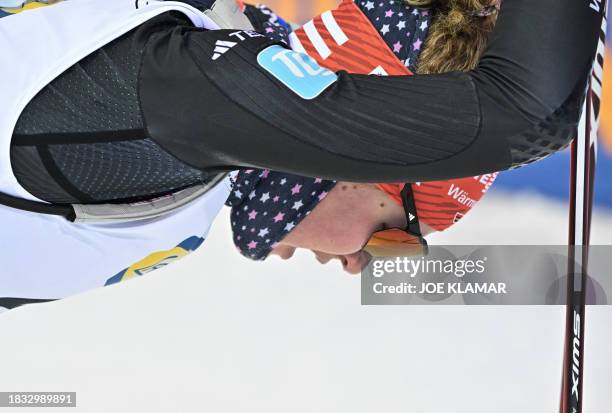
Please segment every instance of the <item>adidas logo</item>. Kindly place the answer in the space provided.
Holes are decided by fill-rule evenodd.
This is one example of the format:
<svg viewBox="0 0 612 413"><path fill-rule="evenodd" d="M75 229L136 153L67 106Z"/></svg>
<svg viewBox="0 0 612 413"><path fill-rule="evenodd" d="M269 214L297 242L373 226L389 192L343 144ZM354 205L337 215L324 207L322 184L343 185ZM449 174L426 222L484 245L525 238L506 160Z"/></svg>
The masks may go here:
<svg viewBox="0 0 612 413"><path fill-rule="evenodd" d="M409 218L410 222L412 222L416 219L416 215L415 217L412 213L409 213Z"/></svg>
<svg viewBox="0 0 612 413"><path fill-rule="evenodd" d="M215 61L232 48L238 44L235 42L218 40L216 43L216 48L215 46L214 52L215 52L212 58L213 61Z"/></svg>

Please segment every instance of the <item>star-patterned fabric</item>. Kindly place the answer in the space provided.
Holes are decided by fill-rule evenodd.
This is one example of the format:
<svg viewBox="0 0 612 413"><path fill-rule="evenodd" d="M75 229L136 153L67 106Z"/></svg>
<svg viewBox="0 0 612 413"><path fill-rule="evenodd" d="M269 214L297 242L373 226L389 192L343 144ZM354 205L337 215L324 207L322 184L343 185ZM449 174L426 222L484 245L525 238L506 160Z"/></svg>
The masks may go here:
<svg viewBox="0 0 612 413"><path fill-rule="evenodd" d="M264 5L246 5L244 12L254 27L256 31L263 33L272 40L279 41L288 44L288 37L291 31L291 26L280 17L274 13L271 9Z"/></svg>
<svg viewBox="0 0 612 413"><path fill-rule="evenodd" d="M316 178L309 178L266 170L251 169L240 171L232 181L233 190L226 204L232 207L231 216L231 222L234 243L242 255L255 260L262 260L266 258L274 247L306 217L328 194L335 185L335 182Z"/></svg>
<svg viewBox="0 0 612 413"><path fill-rule="evenodd" d="M226 204L232 207L231 216L234 243L243 256L256 260L264 260L278 243L304 219L323 200L336 184L336 182L281 173L267 170L250 169L241 171L233 180L233 191ZM409 7L402 1L396 0L374 1L356 0L355 2L369 19L393 52L410 70L414 71L429 28L430 16L428 11ZM290 30L289 26L265 6L247 6L246 14L257 30L274 40L286 41Z"/></svg>
<svg viewBox="0 0 612 413"><path fill-rule="evenodd" d="M407 5L404 1L398 0L356 0L355 2L378 31L385 42L403 64L415 73L419 55L422 49L429 30L431 16L429 11L415 8Z"/></svg>

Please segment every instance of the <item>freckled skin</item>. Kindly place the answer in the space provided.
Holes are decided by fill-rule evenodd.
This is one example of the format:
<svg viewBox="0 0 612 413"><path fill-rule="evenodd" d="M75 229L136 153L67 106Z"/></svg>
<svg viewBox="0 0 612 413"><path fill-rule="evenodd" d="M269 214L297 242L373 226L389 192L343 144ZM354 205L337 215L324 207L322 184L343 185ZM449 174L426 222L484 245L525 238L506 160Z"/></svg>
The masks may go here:
<svg viewBox="0 0 612 413"><path fill-rule="evenodd" d="M318 261L324 264L333 260L339 260L348 273L359 273L370 257L361 249L373 233L383 228L396 227L405 227L406 223L403 207L392 202L388 203L387 195L371 184L339 183L328 195L271 253L285 259L291 258L297 248L310 249L315 255Z"/></svg>

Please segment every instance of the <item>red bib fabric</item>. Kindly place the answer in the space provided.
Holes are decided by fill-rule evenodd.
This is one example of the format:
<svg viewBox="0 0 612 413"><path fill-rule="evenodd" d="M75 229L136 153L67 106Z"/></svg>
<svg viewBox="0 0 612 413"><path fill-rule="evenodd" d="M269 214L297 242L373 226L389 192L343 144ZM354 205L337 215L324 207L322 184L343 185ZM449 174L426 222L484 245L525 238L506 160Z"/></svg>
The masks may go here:
<svg viewBox="0 0 612 413"><path fill-rule="evenodd" d="M304 52L311 56L321 65L333 71L344 70L351 73L362 74L395 75L408 75L412 74L398 59L385 43L369 20L351 0L344 0L335 10L324 13L305 24L290 36L292 48L297 51Z"/></svg>
<svg viewBox="0 0 612 413"><path fill-rule="evenodd" d="M345 0L334 10L326 12L307 23L290 36L291 45L294 50L306 53L316 60L322 66L335 71L342 70L356 74L401 75L412 74L400 61L381 38L379 33L369 20L351 0ZM438 231L443 231L457 222L481 199L495 181L497 173L445 181L425 182L413 184L413 192L420 221ZM387 193L393 200L401 205L400 193L405 184L378 184L379 188Z"/></svg>

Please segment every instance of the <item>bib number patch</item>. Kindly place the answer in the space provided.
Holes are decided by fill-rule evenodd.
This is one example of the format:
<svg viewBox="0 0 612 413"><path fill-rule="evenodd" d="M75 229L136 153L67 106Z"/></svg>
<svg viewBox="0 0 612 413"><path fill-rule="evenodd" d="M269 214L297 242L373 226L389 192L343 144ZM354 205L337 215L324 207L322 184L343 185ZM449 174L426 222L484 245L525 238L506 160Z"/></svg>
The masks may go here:
<svg viewBox="0 0 612 413"><path fill-rule="evenodd" d="M338 78L335 73L322 67L313 59L307 55L295 52L284 48L280 46L271 46L260 52L257 59L260 66L303 99L307 100L311 100L319 96L323 91L336 82Z"/></svg>
<svg viewBox="0 0 612 413"><path fill-rule="evenodd" d="M107 280L105 286L116 284L130 279L139 277L166 266L180 259L194 251L202 245L204 239L199 237L193 236L184 241L176 247L170 250L157 252L153 253Z"/></svg>

